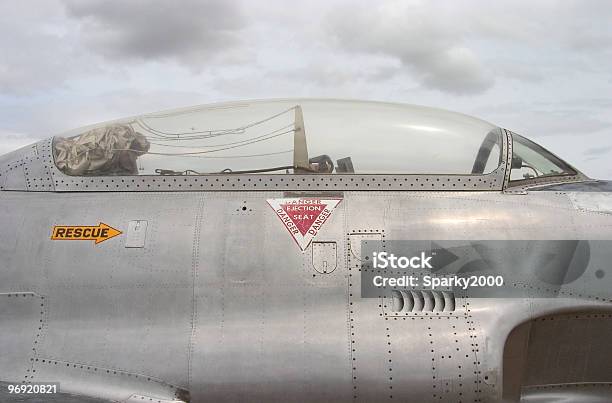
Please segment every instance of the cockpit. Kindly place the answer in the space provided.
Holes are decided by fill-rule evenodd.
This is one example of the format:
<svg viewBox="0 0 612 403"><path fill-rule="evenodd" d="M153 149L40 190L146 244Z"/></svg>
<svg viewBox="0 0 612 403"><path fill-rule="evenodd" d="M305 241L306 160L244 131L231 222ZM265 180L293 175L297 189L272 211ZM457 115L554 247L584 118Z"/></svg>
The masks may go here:
<svg viewBox="0 0 612 403"><path fill-rule="evenodd" d="M92 128L70 137L56 137L54 141L54 156L57 167L68 175L98 176L113 175L184 175L248 173L379 174L424 173L455 174L490 173L500 164L500 129L488 123L463 115L422 107L377 103L338 101L309 101L293 102L273 101L196 108L160 114L151 114Z"/></svg>
<svg viewBox="0 0 612 403"><path fill-rule="evenodd" d="M54 137L53 148L55 164L64 174L76 176L240 174L257 173L298 174L444 174L457 175L486 174L495 170L502 162L501 147L502 129L482 120L456 113L418 106L369 102L297 100L293 101L267 101L205 106L140 116L94 127L70 136ZM569 166L536 144L517 135L512 164L512 180L575 173Z"/></svg>
<svg viewBox="0 0 612 403"><path fill-rule="evenodd" d="M535 181L582 180L586 178L565 162L532 141L482 120L455 112L420 106L378 102L331 100L293 99L288 100L254 101L207 105L149 114L114 121L74 130L44 141L15 154L15 162L31 164L23 179L5 179L5 188L25 188L64 190L93 189L97 190L165 189L174 189L169 183L188 182L186 186L212 189L222 176L226 186L255 188L265 175L270 186L283 188L305 186L310 189L333 186L345 189L359 188L358 183L389 189L449 190L453 189L496 190L519 184L530 184Z"/></svg>

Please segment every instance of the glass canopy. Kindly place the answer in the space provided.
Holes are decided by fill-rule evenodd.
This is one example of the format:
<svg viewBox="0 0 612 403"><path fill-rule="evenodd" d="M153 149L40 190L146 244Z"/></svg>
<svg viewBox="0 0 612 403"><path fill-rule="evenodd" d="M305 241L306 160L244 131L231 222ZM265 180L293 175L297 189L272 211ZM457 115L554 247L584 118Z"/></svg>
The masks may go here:
<svg viewBox="0 0 612 403"><path fill-rule="evenodd" d="M276 100L210 105L134 117L75 131L54 139L54 158L59 169L66 174L82 176L133 175L180 175L249 173L384 174L486 174L496 169L501 162L500 144L502 131L494 125L466 115L425 107L387 103L323 100Z"/></svg>

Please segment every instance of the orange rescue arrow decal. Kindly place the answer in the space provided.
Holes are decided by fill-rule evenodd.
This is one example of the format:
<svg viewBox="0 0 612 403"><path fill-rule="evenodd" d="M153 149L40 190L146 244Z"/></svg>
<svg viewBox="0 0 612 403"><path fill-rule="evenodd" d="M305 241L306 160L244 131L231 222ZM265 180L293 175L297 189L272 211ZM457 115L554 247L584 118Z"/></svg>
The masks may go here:
<svg viewBox="0 0 612 403"><path fill-rule="evenodd" d="M94 240L96 245L106 240L122 234L122 231L116 229L104 223L100 222L98 226L54 226L51 237L52 240Z"/></svg>

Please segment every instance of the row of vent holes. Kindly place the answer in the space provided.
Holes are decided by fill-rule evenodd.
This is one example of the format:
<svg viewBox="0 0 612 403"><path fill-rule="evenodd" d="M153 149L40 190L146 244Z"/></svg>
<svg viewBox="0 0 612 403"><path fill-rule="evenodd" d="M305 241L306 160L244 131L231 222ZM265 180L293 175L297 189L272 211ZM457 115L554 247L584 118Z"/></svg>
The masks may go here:
<svg viewBox="0 0 612 403"><path fill-rule="evenodd" d="M606 383L574 383L570 384L563 384L545 385L541 385L531 386L537 389L543 390L548 389L572 388L577 388L581 387L583 388L590 387L601 387L608 388L612 387L612 384Z"/></svg>
<svg viewBox="0 0 612 403"><path fill-rule="evenodd" d="M582 297L593 299L600 301L612 302L612 299L607 300L603 297L585 294L577 293L566 291L562 291L554 289L550 289L545 287L536 287L526 284L521 284L513 283L513 287L522 287L523 289L527 288L539 291L545 291L551 293L558 293L561 295L573 297L584 298Z"/></svg>
<svg viewBox="0 0 612 403"><path fill-rule="evenodd" d="M120 184L116 184L114 187L118 189L123 187ZM146 188L150 188L156 185L146 184ZM175 185L171 184L167 184L167 188L171 188ZM208 187L214 188L216 184L212 183ZM430 188L436 188L436 184L432 183ZM225 187L227 184L221 183L219 187ZM330 184L329 183L325 183L324 186L329 188ZM313 184L309 183L308 182L307 186L312 188ZM205 187L205 183L200 183L200 187ZM243 183L241 187L247 187L247 183ZM89 184L85 184L83 188L89 188ZM160 188L164 185L160 184L157 184L157 188ZM285 187L291 186L292 185L286 182ZM268 188L268 183L264 183L263 186ZM343 186L348 187L352 185L347 183ZM469 185L464 182L463 187L467 187ZM136 184L135 187L140 188L141 186L140 184ZM183 187L183 184L178 183L178 187ZM79 183L72 183L77 187L79 186ZM112 186L107 184L104 187L109 188ZM128 188L130 185L128 184L122 188ZM369 183L364 187L372 187ZM421 188L425 188L425 184L421 184ZM479 185L475 183L473 185L475 188ZM188 184L188 187L193 187L193 184ZM236 187L236 184L231 184L231 187ZM415 184L410 184L410 187L415 187ZM95 188L99 188L101 186L92 186ZM252 186L257 188L257 183ZM355 184L356 189L360 184ZM402 182L398 186L403 187ZM381 187L381 184L377 184L377 187ZM452 184L453 187L456 187L456 184ZM60 185L57 181L55 185ZM445 187L444 182L441 187ZM332 186L337 186L337 184L332 184ZM389 183L389 187L393 186ZM274 184L269 185L274 187ZM229 183L227 185L229 188Z"/></svg>
<svg viewBox="0 0 612 403"><path fill-rule="evenodd" d="M571 318L572 316L576 319L585 319L585 318L589 319L594 318L594 319L599 318L612 318L612 314L585 314L581 315L575 315L559 316L558 318L552 317L548 317L536 319L536 321L544 321L563 320L567 320Z"/></svg>
<svg viewBox="0 0 612 403"><path fill-rule="evenodd" d="M70 182L78 187L80 182L82 184L86 182L83 180L79 181L71 180ZM66 182L62 180L60 181L56 181L56 185L60 185ZM478 181L486 185L487 181L486 180L478 179ZM430 183L432 187L435 187L438 181ZM141 183L144 184L146 183L147 179L141 179ZM210 184L210 186L214 186L216 182L219 182L218 178L216 181ZM479 183L474 182L472 187L477 187ZM462 186L467 188L468 184L464 182ZM447 184L443 182L441 184L443 188ZM366 187L370 187L370 183L365 183ZM413 187L416 185L412 182L409 186ZM172 183L176 183L178 181L175 179L173 179ZM399 182L399 186L401 187L405 184ZM224 183L219 183L223 188L225 185ZM359 187L359 183L355 183L355 187ZM393 183L388 183L389 187L393 186ZM425 187L425 183L421 183L421 187ZM120 183L125 183L126 181L122 179ZM90 183L95 183L95 180L90 180ZM350 186L350 183L345 183L345 186ZM378 183L376 186L381 187L381 183ZM264 182L263 186L268 186L268 184ZM156 182L156 179L151 179L152 182ZM115 183L115 180L110 180L111 183ZM325 186L329 186L330 184L326 182ZM117 183L116 187L118 188L121 186ZM187 182L186 177L182 182ZM134 178L130 182L135 183ZM167 182L164 178L161 182ZM230 179L226 179L226 183L230 181ZM282 178L279 182L285 182ZM100 180L100 183L104 183L104 180ZM173 186L170 182L167 186ZM200 187L205 186L201 182ZM308 186L312 186L312 184L308 182ZM456 187L455 182L451 186ZM147 187L151 187L151 184L147 184ZM162 184L159 184L157 186L161 188ZM209 181L208 179L205 179L205 183ZM194 182L198 182L198 179L195 179ZM273 178L268 181L273 182ZM190 188L194 184L189 184ZM232 184L233 188L237 184ZM106 188L110 187L107 183ZM237 179L237 182L240 182L240 179ZM251 182L251 179L248 179L248 182ZM259 182L262 182L262 179L259 179ZM246 182L243 186L247 186ZM288 182L285 186L289 186ZM178 186L180 187L183 185L179 184ZM306 181L303 178L302 182ZM136 184L137 188L140 185ZM295 181L293 178L291 181ZM406 178L405 181L409 181ZM472 181L469 178L468 181ZM257 187L257 184L253 185ZM89 187L87 184L85 187ZM447 180L450 181L450 179ZM129 187L129 181L128 184Z"/></svg>
<svg viewBox="0 0 612 403"><path fill-rule="evenodd" d="M311 177L311 182L317 182L317 181L329 179L329 182L336 180L340 182L344 182L344 178L330 178L323 176ZM286 179L282 178L269 178L267 182L273 182L277 180L284 183ZM456 178L455 181L459 182L463 181L472 182L472 178ZM200 178L196 177L191 178L182 178L184 183L190 179L197 183ZM140 178L141 183L148 181L156 182L158 179ZM478 178L474 178L474 182L482 182L486 184L488 182L486 179ZM371 182L375 182L379 180L383 182L387 182L387 178L377 179L379 178L371 178ZM71 179L70 183L87 182L83 179ZM89 182L94 183L97 181L104 183L105 179L90 179ZM435 182L445 182L437 177L436 180L431 180L432 184ZM295 182L296 178L287 179L288 182ZM213 179L203 178L205 182L213 181ZM226 178L224 182L229 182L233 180L232 178ZM128 182L135 183L137 179L133 179L126 181ZM213 182L218 182L223 181L216 177ZM412 178L403 178L403 182L407 182ZM242 178L235 178L236 182L241 182ZM247 178L246 182L252 182L253 178ZM161 181L162 183L168 182L164 177ZM263 182L263 178L258 178L257 182ZM306 182L307 178L302 178L300 182ZM414 182L420 182L420 178L415 178ZM59 181L55 183L65 183L64 179ZM350 178L350 182L355 182L355 178ZM430 182L430 178L425 178L425 182ZM451 182L452 178L447 178L446 182ZM115 183L115 179L110 179L110 183ZM173 177L172 182L180 181ZM365 178L360 178L361 182L365 182ZM392 182L397 182L398 178L394 178ZM125 183L126 179L121 179L120 182Z"/></svg>
<svg viewBox="0 0 612 403"><path fill-rule="evenodd" d="M118 375L125 375L129 377L133 376L137 378L145 378L143 376L135 374L120 372L119 373L115 370L110 370L103 370L100 372L105 372L110 375L111 371L114 375L120 374ZM98 368L90 366L78 364L72 364L73 368L85 369L90 370L98 371ZM42 363L58 365L63 363L51 360L44 359L40 359ZM149 377L145 377L147 381L151 381L156 382ZM70 367L71 365L70 363L66 363L66 367ZM34 360L38 363L39 359L38 358Z"/></svg>

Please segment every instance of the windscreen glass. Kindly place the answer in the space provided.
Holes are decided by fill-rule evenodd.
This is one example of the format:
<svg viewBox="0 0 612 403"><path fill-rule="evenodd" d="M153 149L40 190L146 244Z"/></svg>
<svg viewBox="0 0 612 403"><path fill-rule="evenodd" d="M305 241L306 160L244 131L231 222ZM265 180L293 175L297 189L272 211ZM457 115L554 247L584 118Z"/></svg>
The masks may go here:
<svg viewBox="0 0 612 403"><path fill-rule="evenodd" d="M76 131L54 138L54 156L57 167L66 174L81 176L134 175L177 175L259 173L291 174L296 173L331 174L486 174L496 169L500 162L500 130L493 125L468 116L424 107L368 102L298 100L243 103L198 107L163 113L145 115Z"/></svg>
<svg viewBox="0 0 612 403"><path fill-rule="evenodd" d="M511 175L511 181L530 179L541 177L572 175L577 174L574 170L556 156L537 144L517 134L513 134L513 151Z"/></svg>

